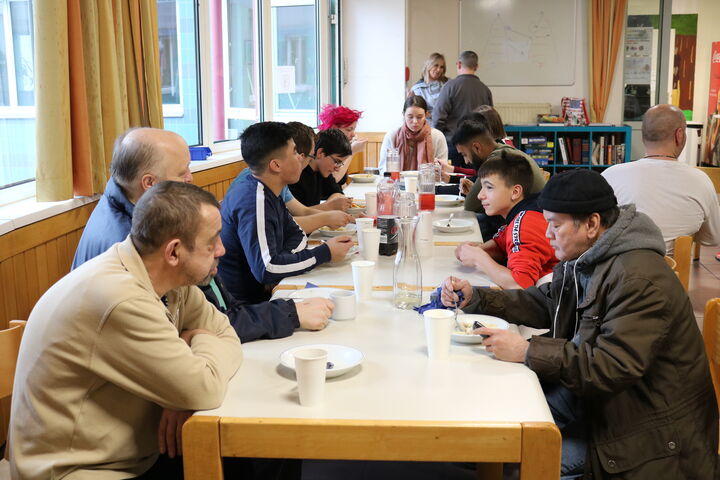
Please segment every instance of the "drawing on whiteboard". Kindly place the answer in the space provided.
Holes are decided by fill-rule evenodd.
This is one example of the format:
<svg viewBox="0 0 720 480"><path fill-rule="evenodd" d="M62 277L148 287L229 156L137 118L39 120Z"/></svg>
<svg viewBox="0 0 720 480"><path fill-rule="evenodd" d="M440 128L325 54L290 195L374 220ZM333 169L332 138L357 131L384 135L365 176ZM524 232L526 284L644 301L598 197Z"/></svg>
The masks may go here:
<svg viewBox="0 0 720 480"><path fill-rule="evenodd" d="M498 12L490 29L488 41L482 55L489 66L495 66L528 62L541 69L547 66L557 55L553 41L551 28L545 17L544 12L540 11L536 19L530 26L530 32L526 33L518 30L504 21L502 15Z"/></svg>

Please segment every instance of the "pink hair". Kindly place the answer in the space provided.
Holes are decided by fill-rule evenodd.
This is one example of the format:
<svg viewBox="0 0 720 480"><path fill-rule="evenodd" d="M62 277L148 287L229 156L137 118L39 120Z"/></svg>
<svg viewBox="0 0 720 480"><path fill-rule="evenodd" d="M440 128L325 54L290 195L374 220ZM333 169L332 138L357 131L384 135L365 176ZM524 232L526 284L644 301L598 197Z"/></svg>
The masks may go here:
<svg viewBox="0 0 720 480"><path fill-rule="evenodd" d="M320 124L318 128L320 131L332 128L345 127L354 123L361 117L362 112L358 110L354 110L340 105L336 106L328 103L327 105L323 106L319 115Z"/></svg>

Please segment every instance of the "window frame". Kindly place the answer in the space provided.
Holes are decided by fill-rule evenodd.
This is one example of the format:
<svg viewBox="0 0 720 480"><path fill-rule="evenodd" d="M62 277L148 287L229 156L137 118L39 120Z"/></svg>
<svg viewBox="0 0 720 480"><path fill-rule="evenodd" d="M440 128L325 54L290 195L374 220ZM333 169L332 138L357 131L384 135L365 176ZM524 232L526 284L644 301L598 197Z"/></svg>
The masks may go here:
<svg viewBox="0 0 720 480"><path fill-rule="evenodd" d="M178 93L179 103L162 103L162 109L163 117L179 118L185 116L185 111L183 97L184 91L183 82L181 81L183 72L182 62L180 60L181 56L180 47L182 43L182 34L180 23L180 13L178 1L174 2L175 12L175 23L177 39L175 47L177 58L178 79L180 79L178 83ZM161 96L162 94L162 82L161 84Z"/></svg>

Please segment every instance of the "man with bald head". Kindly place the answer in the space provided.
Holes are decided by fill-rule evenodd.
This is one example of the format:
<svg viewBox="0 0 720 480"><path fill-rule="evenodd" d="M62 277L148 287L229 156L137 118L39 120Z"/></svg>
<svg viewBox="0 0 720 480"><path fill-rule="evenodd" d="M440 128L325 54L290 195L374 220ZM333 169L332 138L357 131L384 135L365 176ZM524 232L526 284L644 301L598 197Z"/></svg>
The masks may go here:
<svg viewBox="0 0 720 480"><path fill-rule="evenodd" d="M115 243L123 241L127 236L130 229L134 206L145 191L161 181L169 180L191 183L192 177L189 167L190 159L188 145L181 136L171 131L151 128L131 128L119 136L115 142L110 170L111 175L104 192L86 225L76 251L72 266L73 270L86 261L102 253Z"/></svg>
<svg viewBox="0 0 720 480"><path fill-rule="evenodd" d="M620 205L634 203L639 211L647 214L659 227L663 235L668 256L673 254L674 241L678 236L698 234L697 240L707 245L720 244L720 209L717 196L710 178L703 172L677 160L685 145L686 139L686 122L683 112L676 106L663 104L652 107L644 114L642 126L642 138L646 153L643 158L629 163L619 164L609 168L602 174L612 187Z"/></svg>

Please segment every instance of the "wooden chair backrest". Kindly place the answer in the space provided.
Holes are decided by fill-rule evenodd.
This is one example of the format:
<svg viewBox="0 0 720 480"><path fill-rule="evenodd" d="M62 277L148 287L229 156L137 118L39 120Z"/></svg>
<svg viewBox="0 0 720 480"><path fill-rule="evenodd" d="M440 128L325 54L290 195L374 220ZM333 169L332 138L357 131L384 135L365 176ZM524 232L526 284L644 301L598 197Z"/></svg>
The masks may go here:
<svg viewBox="0 0 720 480"><path fill-rule="evenodd" d="M691 236L681 236L676 239L674 245L674 259L677 265L676 271L679 279L685 290L687 293L689 286L690 269L692 260L692 248L693 240Z"/></svg>
<svg viewBox="0 0 720 480"><path fill-rule="evenodd" d="M720 167L695 167L697 168L705 173L709 176L712 181L715 188L716 193L720 194Z"/></svg>
<svg viewBox="0 0 720 480"><path fill-rule="evenodd" d="M11 396L12 392L16 363L20 345L26 322L18 320L11 320L8 329L0 330L0 399ZM5 415L1 415L2 419L0 431L0 445L5 442L7 435L7 430L9 422Z"/></svg>
<svg viewBox="0 0 720 480"><path fill-rule="evenodd" d="M354 154L348 169L348 174L357 173L362 173L365 167L377 167L380 157L380 149L386 132L356 132L356 138L368 140L363 151Z"/></svg>
<svg viewBox="0 0 720 480"><path fill-rule="evenodd" d="M716 401L720 402L720 298L712 298L706 302L703 324L703 337L706 354L708 358L711 376L715 393Z"/></svg>

